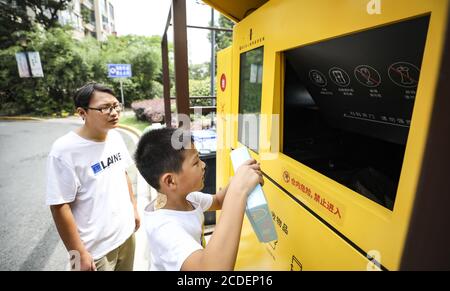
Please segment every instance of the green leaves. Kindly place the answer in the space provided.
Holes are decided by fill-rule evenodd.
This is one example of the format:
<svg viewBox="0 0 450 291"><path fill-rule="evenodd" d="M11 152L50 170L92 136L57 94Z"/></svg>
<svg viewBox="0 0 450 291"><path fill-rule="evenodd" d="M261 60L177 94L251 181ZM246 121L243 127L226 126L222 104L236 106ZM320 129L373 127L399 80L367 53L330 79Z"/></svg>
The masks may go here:
<svg viewBox="0 0 450 291"><path fill-rule="evenodd" d="M101 82L114 88L118 98L120 98L119 80L107 78L107 63L128 63L132 65L133 78L123 79L124 96L127 106L134 100L162 97L161 85L154 81L161 75L160 37L125 36L121 37L111 37L105 42L100 42L90 37L80 41L73 38L71 31L64 28L54 28L49 30L35 29L29 32L21 32L22 39L26 39L26 51L39 51L44 74L44 78L19 78L15 56L16 52L24 51L24 48L18 45L13 45L0 51L0 115L30 114L39 115L55 115L60 116L66 113L74 111L72 97L77 88L89 81Z"/></svg>

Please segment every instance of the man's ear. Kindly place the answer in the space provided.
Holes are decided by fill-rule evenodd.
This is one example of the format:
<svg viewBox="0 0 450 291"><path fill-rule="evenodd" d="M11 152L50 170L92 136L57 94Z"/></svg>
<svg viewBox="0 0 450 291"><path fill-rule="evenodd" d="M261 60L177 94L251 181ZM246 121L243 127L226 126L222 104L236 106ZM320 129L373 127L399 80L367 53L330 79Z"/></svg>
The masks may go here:
<svg viewBox="0 0 450 291"><path fill-rule="evenodd" d="M160 185L162 189L166 188L164 189L172 190L176 188L176 178L174 173L166 173L162 175L160 179Z"/></svg>
<svg viewBox="0 0 450 291"><path fill-rule="evenodd" d="M86 117L86 115L87 113L85 109L81 107L78 107L76 110L77 112L84 121Z"/></svg>

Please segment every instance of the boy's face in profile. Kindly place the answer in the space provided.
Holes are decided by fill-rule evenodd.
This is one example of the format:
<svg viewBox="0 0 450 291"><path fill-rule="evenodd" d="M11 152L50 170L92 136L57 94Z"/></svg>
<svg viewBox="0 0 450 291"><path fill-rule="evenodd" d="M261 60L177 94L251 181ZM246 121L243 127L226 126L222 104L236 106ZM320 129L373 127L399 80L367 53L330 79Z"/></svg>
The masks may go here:
<svg viewBox="0 0 450 291"><path fill-rule="evenodd" d="M182 169L178 176L180 191L180 193L185 193L187 194L196 191L200 191L204 186L204 180L205 168L206 164L200 160L198 152L193 144L190 149L184 150L185 158L182 165Z"/></svg>

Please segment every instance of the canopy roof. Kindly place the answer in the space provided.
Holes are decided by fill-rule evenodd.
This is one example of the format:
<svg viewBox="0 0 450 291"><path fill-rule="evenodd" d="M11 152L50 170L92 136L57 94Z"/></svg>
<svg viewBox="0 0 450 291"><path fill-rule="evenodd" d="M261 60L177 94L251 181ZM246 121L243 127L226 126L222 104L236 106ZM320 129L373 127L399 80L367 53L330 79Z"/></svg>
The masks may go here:
<svg viewBox="0 0 450 291"><path fill-rule="evenodd" d="M235 22L238 22L257 9L269 0L203 0L203 2L207 4L223 14L223 15L227 17Z"/></svg>

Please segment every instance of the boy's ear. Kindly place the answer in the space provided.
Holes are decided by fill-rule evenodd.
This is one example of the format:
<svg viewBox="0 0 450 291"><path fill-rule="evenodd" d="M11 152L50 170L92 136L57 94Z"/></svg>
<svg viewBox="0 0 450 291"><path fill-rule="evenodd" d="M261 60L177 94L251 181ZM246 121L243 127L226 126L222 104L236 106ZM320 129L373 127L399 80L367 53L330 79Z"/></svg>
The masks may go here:
<svg viewBox="0 0 450 291"><path fill-rule="evenodd" d="M78 107L76 110L77 112L84 121L86 117L86 115L87 113L85 109L81 107Z"/></svg>
<svg viewBox="0 0 450 291"><path fill-rule="evenodd" d="M163 188L171 190L175 188L176 186L176 182L175 175L172 173L166 173L162 175L160 179L160 184L161 188Z"/></svg>

